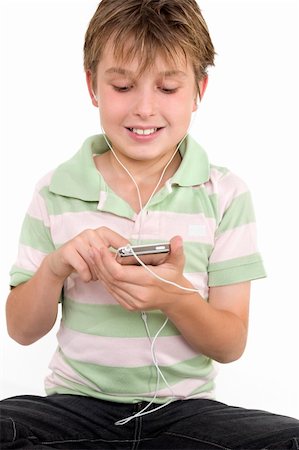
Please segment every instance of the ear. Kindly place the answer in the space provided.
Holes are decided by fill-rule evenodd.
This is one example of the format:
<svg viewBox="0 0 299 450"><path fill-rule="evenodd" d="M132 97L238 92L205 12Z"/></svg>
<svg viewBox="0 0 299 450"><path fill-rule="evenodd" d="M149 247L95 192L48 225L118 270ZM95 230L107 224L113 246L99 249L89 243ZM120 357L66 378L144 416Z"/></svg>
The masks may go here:
<svg viewBox="0 0 299 450"><path fill-rule="evenodd" d="M202 99L208 84L208 75L205 75L198 83L198 89L197 93L199 96L199 100L201 101ZM198 105L197 100L197 96L196 96L194 104L193 112L197 110Z"/></svg>
<svg viewBox="0 0 299 450"><path fill-rule="evenodd" d="M92 103L95 107L98 107L98 99L93 89L93 79L92 75L90 71L86 71L86 80L89 93L90 97L91 97Z"/></svg>

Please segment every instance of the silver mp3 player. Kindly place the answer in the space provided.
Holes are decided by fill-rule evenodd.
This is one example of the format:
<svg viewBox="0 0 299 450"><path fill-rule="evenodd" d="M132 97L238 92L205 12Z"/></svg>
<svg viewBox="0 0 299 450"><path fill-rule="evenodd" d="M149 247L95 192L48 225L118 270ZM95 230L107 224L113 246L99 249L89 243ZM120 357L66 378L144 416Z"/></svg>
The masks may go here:
<svg viewBox="0 0 299 450"><path fill-rule="evenodd" d="M156 265L161 264L165 260L165 256L170 252L170 243L163 243L147 244L131 246L129 245L121 247L117 250L116 257L117 261L122 264L139 264L132 251L132 248L135 253L145 264Z"/></svg>

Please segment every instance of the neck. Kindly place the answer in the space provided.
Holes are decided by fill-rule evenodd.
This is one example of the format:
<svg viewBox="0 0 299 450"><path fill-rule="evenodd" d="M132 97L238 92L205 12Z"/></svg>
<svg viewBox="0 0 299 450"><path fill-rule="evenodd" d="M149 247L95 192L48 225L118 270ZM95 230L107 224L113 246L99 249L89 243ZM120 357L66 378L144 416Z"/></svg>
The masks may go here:
<svg viewBox="0 0 299 450"><path fill-rule="evenodd" d="M107 143L111 150L96 157L95 162L98 169L104 177L108 185L119 195L128 202L137 213L147 204L158 190L162 187L166 180L172 177L180 165L181 161L181 157L178 146L160 157L155 159L142 161L133 159L123 154L119 154L117 150L113 149L108 140Z"/></svg>
<svg viewBox="0 0 299 450"><path fill-rule="evenodd" d="M164 175L161 181L166 179L172 176L180 165L181 157L178 150L166 155L156 160L146 161L138 161L121 157L114 150L108 153L111 167L119 179L126 180L130 179L132 177L138 185L152 185L153 183L157 183L162 174Z"/></svg>

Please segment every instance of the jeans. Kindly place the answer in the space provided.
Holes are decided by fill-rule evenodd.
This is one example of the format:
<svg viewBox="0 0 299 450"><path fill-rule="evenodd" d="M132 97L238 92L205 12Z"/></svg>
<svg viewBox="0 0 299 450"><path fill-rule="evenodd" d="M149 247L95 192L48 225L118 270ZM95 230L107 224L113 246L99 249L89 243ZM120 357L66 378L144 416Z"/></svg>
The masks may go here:
<svg viewBox="0 0 299 450"><path fill-rule="evenodd" d="M204 399L176 401L150 414L134 419L123 425L115 425L116 421L132 415L143 408L147 404L143 402L135 404L119 404L82 396L57 394L48 397L28 396L19 396L0 401L1 425L1 449L50 449L81 450L94 449L98 450L121 449L133 450L168 449L172 450L251 449L299 449L299 420L262 411L232 407L216 401ZM157 406L152 405L149 409Z"/></svg>

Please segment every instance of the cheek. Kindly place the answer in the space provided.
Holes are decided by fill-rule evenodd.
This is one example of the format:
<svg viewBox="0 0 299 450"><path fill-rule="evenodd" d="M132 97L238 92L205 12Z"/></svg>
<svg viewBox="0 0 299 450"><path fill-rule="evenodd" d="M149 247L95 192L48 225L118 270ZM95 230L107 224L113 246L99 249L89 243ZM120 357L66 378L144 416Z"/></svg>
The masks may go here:
<svg viewBox="0 0 299 450"><path fill-rule="evenodd" d="M193 111L192 110L196 101L196 94L195 94L188 89L186 91L185 89L175 94L166 96L165 103L173 113L184 115L189 113Z"/></svg>
<svg viewBox="0 0 299 450"><path fill-rule="evenodd" d="M190 99L186 100L186 97L182 96L173 104L169 103L168 106L168 110L169 112L172 116L174 120L182 122L182 124L187 122L190 120L192 113L194 109L194 99Z"/></svg>
<svg viewBox="0 0 299 450"><path fill-rule="evenodd" d="M119 95L116 96L111 93L108 94L103 92L101 98L99 95L99 103L100 113L103 120L108 120L111 122L115 122L120 119L125 115L125 109L124 104L119 97Z"/></svg>

